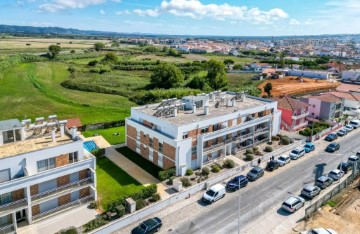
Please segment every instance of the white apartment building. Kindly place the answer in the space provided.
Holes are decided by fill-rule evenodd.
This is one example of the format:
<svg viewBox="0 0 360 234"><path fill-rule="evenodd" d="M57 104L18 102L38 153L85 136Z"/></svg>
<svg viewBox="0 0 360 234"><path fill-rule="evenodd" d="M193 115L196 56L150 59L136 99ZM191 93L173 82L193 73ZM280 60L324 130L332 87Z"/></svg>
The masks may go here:
<svg viewBox="0 0 360 234"><path fill-rule="evenodd" d="M184 175L187 169L197 169L210 162L216 158L232 154L259 143L271 140L271 136L279 133L282 112L278 110L276 101L245 95L245 93L237 93L216 91L212 93L184 97L180 100L174 99L163 100L160 104L149 105L131 108L131 116L126 119L126 145L153 163L164 169L175 167L178 175Z"/></svg>
<svg viewBox="0 0 360 234"><path fill-rule="evenodd" d="M16 233L18 222L32 223L71 208L97 199L96 186L96 162L94 156L84 150L83 141L77 136L76 128L70 130L66 128L67 121L58 121L56 116L51 116L46 120L42 118L37 118L35 123L31 123L31 120L25 120L21 122L17 119L0 121L0 233Z"/></svg>

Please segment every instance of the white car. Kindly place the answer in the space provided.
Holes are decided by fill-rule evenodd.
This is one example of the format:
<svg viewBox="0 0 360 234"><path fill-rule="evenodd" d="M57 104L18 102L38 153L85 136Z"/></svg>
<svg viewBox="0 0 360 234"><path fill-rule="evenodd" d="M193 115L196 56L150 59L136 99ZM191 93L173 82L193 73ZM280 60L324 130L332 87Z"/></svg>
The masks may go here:
<svg viewBox="0 0 360 234"><path fill-rule="evenodd" d="M314 228L308 231L301 232L301 234L337 234L337 232L332 229L316 228Z"/></svg>
<svg viewBox="0 0 360 234"><path fill-rule="evenodd" d="M283 209L291 213L293 213L298 210L302 207L303 207L305 203L305 199L301 197L297 196L291 196L291 197L286 200L286 201L282 203L282 209Z"/></svg>
<svg viewBox="0 0 360 234"><path fill-rule="evenodd" d="M329 172L328 176L334 180L338 180L342 177L344 176L344 171L338 169L334 169L336 170L331 170L333 171Z"/></svg>
<svg viewBox="0 0 360 234"><path fill-rule="evenodd" d="M281 155L277 160L280 166L283 166L289 163L290 163L290 157L286 155Z"/></svg>
<svg viewBox="0 0 360 234"><path fill-rule="evenodd" d="M203 194L202 199L204 202L208 203L212 203L224 197L225 195L225 188L224 186L220 184L215 184L217 185L214 185L208 190Z"/></svg>
<svg viewBox="0 0 360 234"><path fill-rule="evenodd" d="M359 157L354 155L351 155L348 159L348 163L350 164L354 164L358 162L359 162ZM359 151L357 154L358 156Z"/></svg>
<svg viewBox="0 0 360 234"><path fill-rule="evenodd" d="M350 125L347 125L344 127L347 132L351 132L354 128L353 125L349 124Z"/></svg>
<svg viewBox="0 0 360 234"><path fill-rule="evenodd" d="M360 120L352 120L351 122L350 120L350 125L351 125L356 129L360 127Z"/></svg>
<svg viewBox="0 0 360 234"><path fill-rule="evenodd" d="M305 155L305 151L303 147L298 147L294 149L289 153L291 154L289 154L291 159L295 160Z"/></svg>

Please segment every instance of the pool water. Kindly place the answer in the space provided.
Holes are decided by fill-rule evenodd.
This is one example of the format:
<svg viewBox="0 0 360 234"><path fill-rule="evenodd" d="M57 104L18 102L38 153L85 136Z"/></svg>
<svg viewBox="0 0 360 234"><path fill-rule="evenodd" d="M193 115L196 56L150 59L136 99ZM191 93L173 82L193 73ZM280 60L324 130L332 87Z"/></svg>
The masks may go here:
<svg viewBox="0 0 360 234"><path fill-rule="evenodd" d="M90 152L94 150L98 149L100 148L96 145L95 141L91 140L92 141L87 141L83 143L85 149Z"/></svg>

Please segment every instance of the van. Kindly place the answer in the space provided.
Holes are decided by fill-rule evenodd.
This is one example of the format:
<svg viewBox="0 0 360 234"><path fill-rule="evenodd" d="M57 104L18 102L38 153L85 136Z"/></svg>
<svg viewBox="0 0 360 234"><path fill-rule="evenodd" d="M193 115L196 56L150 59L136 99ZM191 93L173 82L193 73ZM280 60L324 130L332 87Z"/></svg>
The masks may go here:
<svg viewBox="0 0 360 234"><path fill-rule="evenodd" d="M202 199L204 202L208 203L212 203L224 197L225 195L225 188L224 186L220 184L217 184L213 186L203 194Z"/></svg>
<svg viewBox="0 0 360 234"><path fill-rule="evenodd" d="M292 160L296 160L301 157L305 155L305 151L303 147L298 147L294 149L290 152L290 157Z"/></svg>
<svg viewBox="0 0 360 234"><path fill-rule="evenodd" d="M360 120L352 120L350 121L350 125L351 125L356 129L360 127Z"/></svg>

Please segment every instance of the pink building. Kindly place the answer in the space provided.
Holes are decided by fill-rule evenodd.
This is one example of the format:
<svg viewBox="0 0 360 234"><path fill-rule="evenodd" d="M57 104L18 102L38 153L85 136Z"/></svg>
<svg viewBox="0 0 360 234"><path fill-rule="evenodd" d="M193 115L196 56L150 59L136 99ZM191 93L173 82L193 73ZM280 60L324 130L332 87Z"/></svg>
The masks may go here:
<svg viewBox="0 0 360 234"><path fill-rule="evenodd" d="M306 117L309 115L308 108L309 105L301 101L292 98L287 96L282 96L284 97L277 97L272 99L278 102L278 106L277 108L282 111L281 118L281 129L289 131L296 131L300 130L304 128L308 125L308 120L307 122Z"/></svg>

